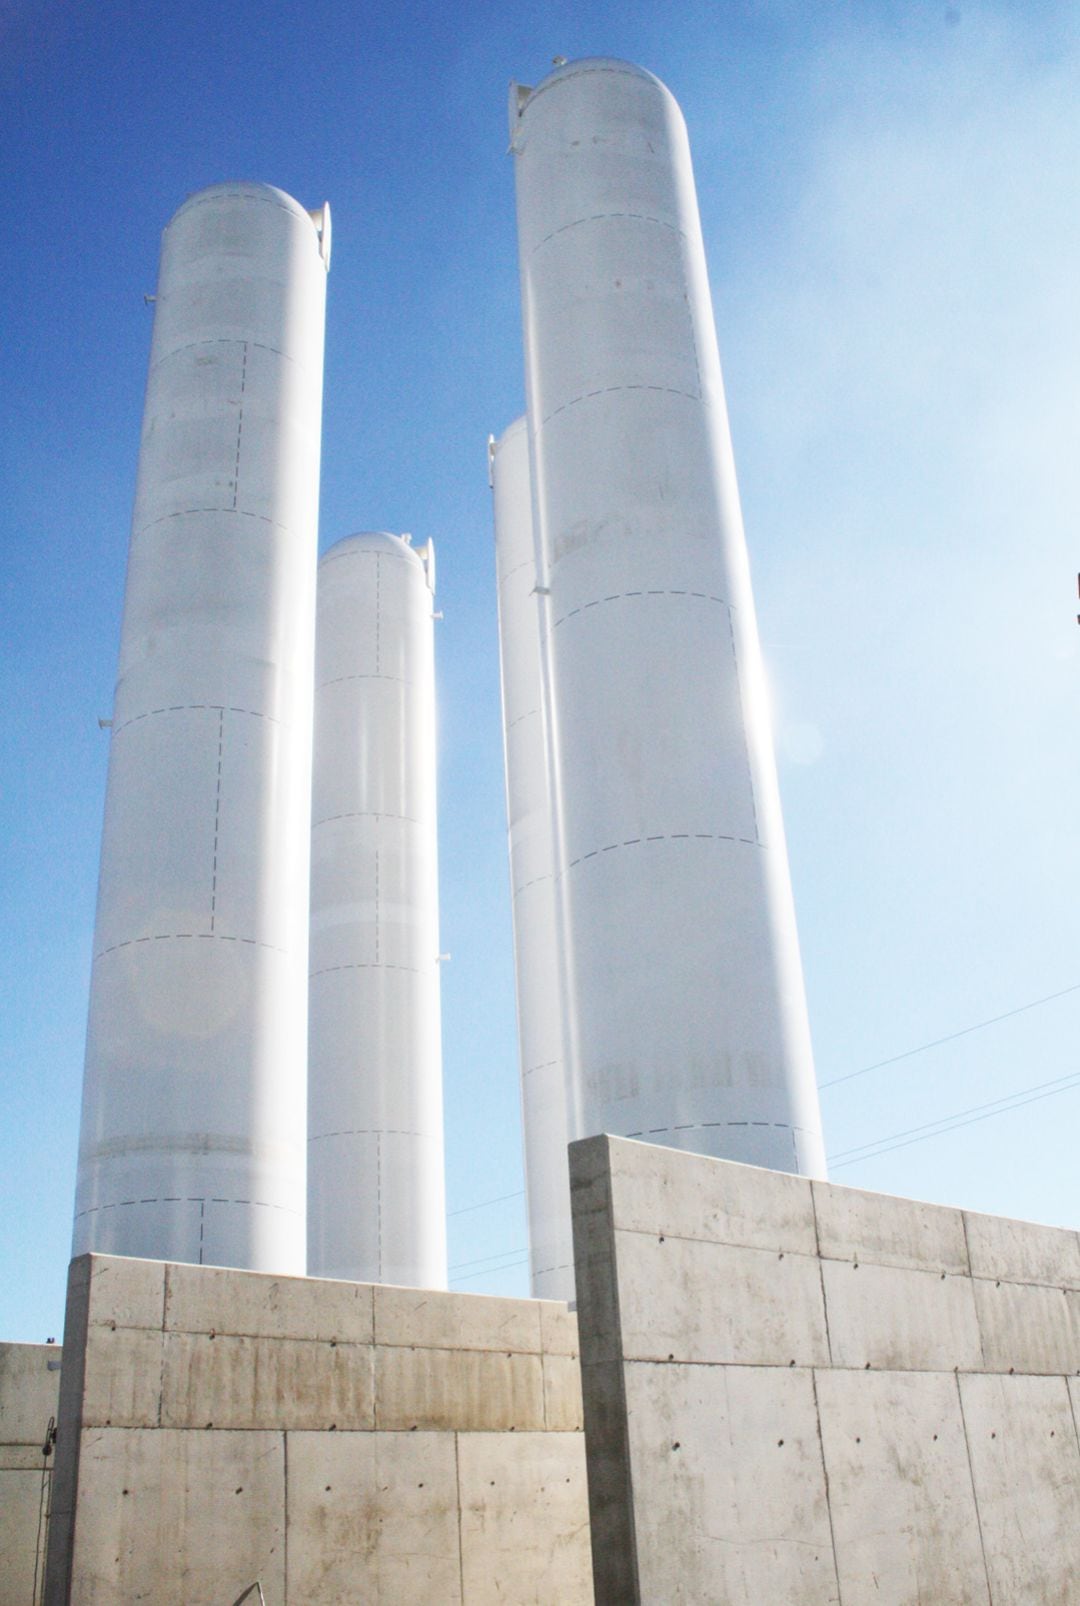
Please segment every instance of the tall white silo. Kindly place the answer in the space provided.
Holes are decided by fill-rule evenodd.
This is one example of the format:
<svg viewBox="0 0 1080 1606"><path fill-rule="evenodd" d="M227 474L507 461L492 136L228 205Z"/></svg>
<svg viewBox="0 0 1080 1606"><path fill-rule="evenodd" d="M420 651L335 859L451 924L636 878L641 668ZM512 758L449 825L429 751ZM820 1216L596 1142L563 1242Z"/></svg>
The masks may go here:
<svg viewBox="0 0 1080 1606"><path fill-rule="evenodd" d="M94 1251L292 1273L305 1267L305 1085L312 682L325 297L330 237L329 208L310 213L278 189L233 182L196 193L176 212L163 237L130 550L111 743L91 986L73 1252Z"/></svg>
<svg viewBox="0 0 1080 1606"><path fill-rule="evenodd" d="M526 419L518 418L489 449L494 512L507 807L531 1284L534 1297L574 1300L575 1294L567 1148L568 1136L559 982L552 830L541 675L539 622Z"/></svg>
<svg viewBox="0 0 1080 1606"><path fill-rule="evenodd" d="M311 1275L435 1288L447 1286L441 1066L433 638L434 553L430 543L417 551L395 534L355 534L328 549L319 565L316 647L315 735L312 834L309 1063L308 1266Z"/></svg>
<svg viewBox="0 0 1080 1606"><path fill-rule="evenodd" d="M652 75L620 61L591 58L560 67L535 89L511 89L511 140L516 177L529 432L553 817L571 1137L608 1132L811 1175L824 1174L824 1157L786 850L710 297L685 125L670 92Z"/></svg>

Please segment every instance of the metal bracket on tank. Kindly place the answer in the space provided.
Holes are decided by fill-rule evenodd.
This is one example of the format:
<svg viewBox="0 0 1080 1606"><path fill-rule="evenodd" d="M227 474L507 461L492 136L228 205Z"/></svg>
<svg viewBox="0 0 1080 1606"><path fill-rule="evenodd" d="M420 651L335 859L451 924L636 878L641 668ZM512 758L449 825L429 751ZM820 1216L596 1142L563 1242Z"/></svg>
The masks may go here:
<svg viewBox="0 0 1080 1606"><path fill-rule="evenodd" d="M435 551L433 542L430 538L420 547L415 549L422 562L429 590L434 594L435 590Z"/></svg>
<svg viewBox="0 0 1080 1606"><path fill-rule="evenodd" d="M494 462L496 443L495 438L493 434L489 434L487 444L487 459L489 488L494 489Z"/></svg>
<svg viewBox="0 0 1080 1606"><path fill-rule="evenodd" d="M331 216L329 203L325 202L321 207L308 210L308 214L314 224L319 241L321 257L328 272L330 267L331 245L332 235Z"/></svg>
<svg viewBox="0 0 1080 1606"><path fill-rule="evenodd" d="M533 86L524 85L511 81L509 92L509 119L510 141L508 153L515 153L520 147L520 118L526 104L533 93Z"/></svg>

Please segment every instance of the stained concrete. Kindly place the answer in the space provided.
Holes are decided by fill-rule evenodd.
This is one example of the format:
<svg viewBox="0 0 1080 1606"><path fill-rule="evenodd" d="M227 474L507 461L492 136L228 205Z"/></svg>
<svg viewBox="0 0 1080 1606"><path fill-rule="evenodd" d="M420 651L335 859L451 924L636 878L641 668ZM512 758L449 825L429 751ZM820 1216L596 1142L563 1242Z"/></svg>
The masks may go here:
<svg viewBox="0 0 1080 1606"><path fill-rule="evenodd" d="M1080 1237L1072 1232L932 1206L602 1136L571 1145L571 1173L596 1600L604 1606L696 1602L719 1606L927 1606L1066 1606L1080 1597Z"/></svg>
<svg viewBox="0 0 1080 1606"><path fill-rule="evenodd" d="M39 1586L45 1558L46 1523L51 1491L53 1452L43 1453L50 1421L57 1416L61 1353L60 1346L0 1343L0 1606L25 1606L34 1599L35 1575Z"/></svg>
<svg viewBox="0 0 1080 1606"><path fill-rule="evenodd" d="M46 1599L50 1606L94 1606L141 1598L162 1606L225 1606L258 1578L269 1606L353 1606L356 1602L429 1603L589 1603L592 1595L576 1321L563 1305L305 1279L87 1255L71 1267L56 1484Z"/></svg>

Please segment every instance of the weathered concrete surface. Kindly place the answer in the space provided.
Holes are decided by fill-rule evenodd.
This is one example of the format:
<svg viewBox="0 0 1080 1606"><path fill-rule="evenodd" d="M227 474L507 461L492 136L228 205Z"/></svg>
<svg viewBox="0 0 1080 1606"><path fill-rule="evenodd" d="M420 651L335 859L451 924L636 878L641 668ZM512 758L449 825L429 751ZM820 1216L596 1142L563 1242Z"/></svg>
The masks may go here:
<svg viewBox="0 0 1080 1606"><path fill-rule="evenodd" d="M156 1606L225 1606L258 1578L270 1606L355 1606L356 1602L419 1603L589 1603L592 1593L576 1321L563 1305L305 1279L87 1255L71 1265L54 1515L46 1598L50 1606L104 1606L105 1602L152 1600Z"/></svg>
<svg viewBox="0 0 1080 1606"><path fill-rule="evenodd" d="M604 1606L697 1602L711 1606L1052 1606L1080 1602L1080 1242L1076 1233L930 1206L602 1136L571 1145L571 1173L596 1600Z"/></svg>
<svg viewBox="0 0 1080 1606"><path fill-rule="evenodd" d="M0 1343L0 1606L23 1606L34 1600L35 1573L40 1585L45 1556L46 1520L51 1490L53 1454L43 1455L49 1424L57 1416L61 1351L56 1345Z"/></svg>

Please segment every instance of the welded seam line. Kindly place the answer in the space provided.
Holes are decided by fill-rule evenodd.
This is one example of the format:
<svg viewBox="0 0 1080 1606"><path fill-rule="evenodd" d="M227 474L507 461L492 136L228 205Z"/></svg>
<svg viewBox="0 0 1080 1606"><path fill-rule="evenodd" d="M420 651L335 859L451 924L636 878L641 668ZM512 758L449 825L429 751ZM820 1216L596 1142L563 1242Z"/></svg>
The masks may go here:
<svg viewBox="0 0 1080 1606"><path fill-rule="evenodd" d="M600 387L581 394L562 404L542 417L538 429L543 427L557 416L587 400L600 396L626 392L643 391L683 397L704 404L704 398L700 392L694 393L680 388L655 384L635 383Z"/></svg>
<svg viewBox="0 0 1080 1606"><path fill-rule="evenodd" d="M165 705L131 717L111 730L114 738L130 726L145 719L170 712L211 711L236 713L266 720L277 725L283 723L273 715L254 710L227 705L207 704L192 704L190 705Z"/></svg>
<svg viewBox="0 0 1080 1606"><path fill-rule="evenodd" d="M239 474L243 423L244 401L246 390L246 374L248 351L248 344L245 339L243 347L240 396L237 435L234 470L233 510L237 508L238 500Z"/></svg>
<svg viewBox="0 0 1080 1606"><path fill-rule="evenodd" d="M704 600L717 603L725 607L729 607L728 600L717 595L682 589L649 589L644 591L633 590L622 593L609 595L589 601L570 610L552 622L552 631L567 620L604 603L624 600L630 598L670 596Z"/></svg>
<svg viewBox="0 0 1080 1606"><path fill-rule="evenodd" d="M219 842L220 812L222 783L223 733L224 711L220 711L219 718L216 786L214 822L214 836L212 862L212 877L210 923L211 934L215 929Z"/></svg>
<svg viewBox="0 0 1080 1606"><path fill-rule="evenodd" d="M211 940L219 942L235 942L243 945L254 946L284 955L288 954L289 950L256 939L214 932L200 933L186 932L148 935L122 941L96 952L92 957L96 961L125 948L157 941L200 940Z"/></svg>

